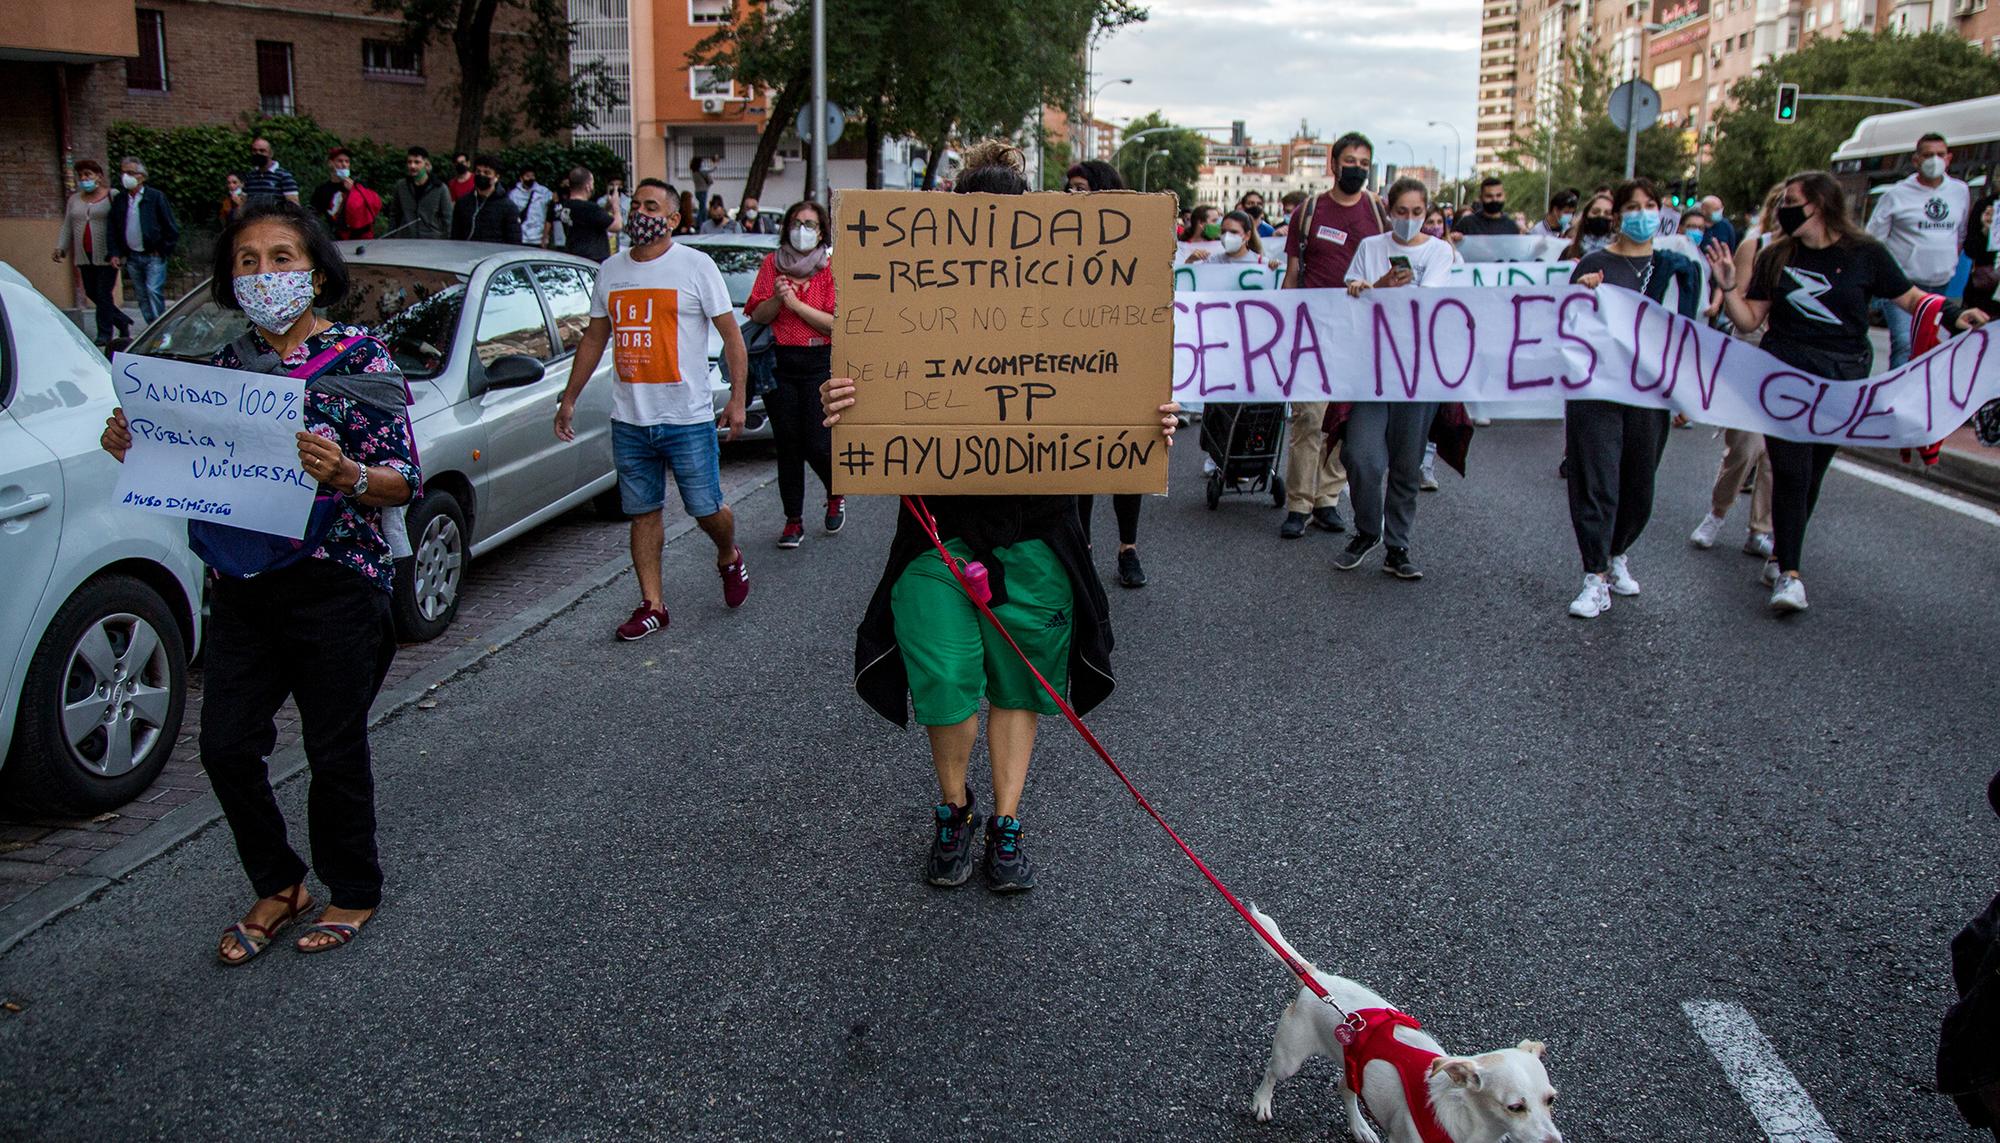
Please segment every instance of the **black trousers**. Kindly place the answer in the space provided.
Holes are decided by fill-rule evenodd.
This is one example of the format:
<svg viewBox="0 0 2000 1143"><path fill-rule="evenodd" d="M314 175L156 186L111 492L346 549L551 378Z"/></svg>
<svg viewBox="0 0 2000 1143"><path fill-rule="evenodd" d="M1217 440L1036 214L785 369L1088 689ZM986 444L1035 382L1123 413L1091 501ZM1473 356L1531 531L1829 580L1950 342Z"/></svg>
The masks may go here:
<svg viewBox="0 0 2000 1143"><path fill-rule="evenodd" d="M799 519L803 514L805 466L809 464L831 496L831 433L826 426L818 387L831 376L830 346L798 347L778 346L775 350L774 372L778 387L764 397L765 410L772 423L777 455L779 494L786 519Z"/></svg>
<svg viewBox="0 0 2000 1143"><path fill-rule="evenodd" d="M1625 554L1641 535L1652 510L1655 476L1670 430L1670 415L1666 410L1642 409L1602 400L1570 400L1565 404L1568 498L1572 522L1585 572L1601 574L1608 570L1610 557Z"/></svg>
<svg viewBox="0 0 2000 1143"><path fill-rule="evenodd" d="M96 339L100 344L129 332L132 322L116 303L113 296L119 270L107 265L81 265L78 269L85 294L95 307Z"/></svg>
<svg viewBox="0 0 2000 1143"><path fill-rule="evenodd" d="M1831 444L1795 442L1772 436L1765 438L1772 473L1772 512L1774 555L1782 571L1800 571L1805 533L1819 496L1824 476L1837 452L1837 446Z"/></svg>
<svg viewBox="0 0 2000 1143"><path fill-rule="evenodd" d="M1121 544L1136 545L1142 494L1113 494L1112 499ZM1087 544L1090 539L1094 496L1081 494L1077 499L1078 516Z"/></svg>
<svg viewBox="0 0 2000 1143"><path fill-rule="evenodd" d="M380 903L383 876L377 856L374 791L367 731L368 713L396 651L389 595L353 570L325 560L307 559L296 565L243 580L219 577L211 594L200 732L202 763L233 832L240 859L258 897L274 895L303 880L307 867L288 842L286 826L269 782L266 759L276 740L274 717L288 695L296 700L310 773L308 825L313 868L330 891L332 906L368 910Z"/></svg>

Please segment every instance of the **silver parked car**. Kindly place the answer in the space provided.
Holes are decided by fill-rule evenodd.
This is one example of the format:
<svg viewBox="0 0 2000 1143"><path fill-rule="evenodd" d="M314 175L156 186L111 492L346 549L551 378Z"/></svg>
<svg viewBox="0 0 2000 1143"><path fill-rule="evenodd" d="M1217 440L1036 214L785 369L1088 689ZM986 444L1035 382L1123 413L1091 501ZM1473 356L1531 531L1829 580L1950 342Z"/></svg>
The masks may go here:
<svg viewBox="0 0 2000 1143"><path fill-rule="evenodd" d="M398 562L394 609L401 639L427 641L446 631L458 607L465 562L595 497L615 512L617 492L609 426L612 370L609 353L577 404L575 443L563 444L553 434L553 415L588 318L597 265L585 259L530 247L446 241L374 240L340 244L352 277L350 293L325 316L376 330L406 375L414 398L410 413L424 480L423 494L409 509L407 524L415 555ZM248 330L243 314L214 305L204 284L154 322L130 352L206 363L219 349Z"/></svg>
<svg viewBox="0 0 2000 1143"><path fill-rule="evenodd" d="M724 279L739 325L747 324L745 305L763 259L777 250L778 240L775 235L714 234L685 236L674 240L702 251L715 261ZM711 327L709 333L709 375L715 410L719 418L729 398L730 386L723 364L721 337ZM740 440L770 440L773 434L761 399L753 394L747 404L745 430Z"/></svg>

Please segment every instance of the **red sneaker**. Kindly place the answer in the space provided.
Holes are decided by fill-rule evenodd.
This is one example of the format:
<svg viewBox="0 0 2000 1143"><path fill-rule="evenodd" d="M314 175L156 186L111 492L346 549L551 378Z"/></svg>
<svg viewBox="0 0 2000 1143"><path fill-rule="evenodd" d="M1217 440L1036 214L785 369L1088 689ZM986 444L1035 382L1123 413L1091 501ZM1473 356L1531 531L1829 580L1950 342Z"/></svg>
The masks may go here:
<svg viewBox="0 0 2000 1143"><path fill-rule="evenodd" d="M650 601L643 601L631 617L616 629L617 638L626 641L635 641L667 628L670 619L664 610L655 608Z"/></svg>
<svg viewBox="0 0 2000 1143"><path fill-rule="evenodd" d="M825 529L828 534L838 533L844 525L845 517L844 496L829 496L826 503L824 522Z"/></svg>
<svg viewBox="0 0 2000 1143"><path fill-rule="evenodd" d="M803 532L802 522L796 519L788 519L784 525L776 547L783 549L796 549L802 544Z"/></svg>
<svg viewBox="0 0 2000 1143"><path fill-rule="evenodd" d="M737 548L733 562L719 569L723 587L723 594L727 606L733 609L739 607L748 597L750 590L749 578L740 548Z"/></svg>

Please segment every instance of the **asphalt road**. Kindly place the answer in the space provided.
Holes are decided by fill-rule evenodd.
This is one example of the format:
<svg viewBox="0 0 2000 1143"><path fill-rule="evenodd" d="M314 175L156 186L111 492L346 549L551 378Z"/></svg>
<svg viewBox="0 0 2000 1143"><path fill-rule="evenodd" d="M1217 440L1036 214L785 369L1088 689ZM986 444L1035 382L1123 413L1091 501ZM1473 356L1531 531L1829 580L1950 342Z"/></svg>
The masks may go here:
<svg viewBox="0 0 2000 1143"><path fill-rule="evenodd" d="M892 505L856 501L847 533L777 553L774 488L742 504L755 593L741 613L726 613L699 535L669 548L670 632L630 646L608 638L634 602L625 583L603 590L375 732L390 902L355 946L308 959L282 945L242 971L213 965L213 939L248 901L226 830L214 827L0 957L0 1081L1 1135L40 1139L324 1134L328 1137L1325 1139L1341 1115L1324 1061L1278 1089L1278 1122L1259 1126L1245 1113L1289 980L1063 725L1046 725L1024 812L1043 887L1018 899L919 882L932 788L922 739L874 719L848 689L852 628L879 573ZM1152 586L1113 593L1121 686L1093 726L1218 872L1273 913L1309 958L1376 988L1462 1052L1545 1039L1569 1140L1750 1140L1762 1134L1681 1009L1690 998L1742 1003L1841 1140L1964 1139L1947 1102L1928 1092L1951 933L1993 893L1999 824L1984 805L1999 625L1993 527L1834 472L1807 553L1813 612L1784 622L1767 616L1754 561L1729 548L1687 547L1720 446L1701 430L1675 433L1661 475L1660 512L1632 561L1646 593L1590 623L1563 614L1579 575L1556 465L1559 429L1537 423L1481 433L1472 477L1422 501L1416 548L1422 583L1330 570L1333 536L1282 543L1266 502L1201 503L1194 448L1178 449L1176 496L1146 501L1142 540ZM283 790L302 837L304 782ZM1112 513L1098 505L1100 549L1109 565Z"/></svg>

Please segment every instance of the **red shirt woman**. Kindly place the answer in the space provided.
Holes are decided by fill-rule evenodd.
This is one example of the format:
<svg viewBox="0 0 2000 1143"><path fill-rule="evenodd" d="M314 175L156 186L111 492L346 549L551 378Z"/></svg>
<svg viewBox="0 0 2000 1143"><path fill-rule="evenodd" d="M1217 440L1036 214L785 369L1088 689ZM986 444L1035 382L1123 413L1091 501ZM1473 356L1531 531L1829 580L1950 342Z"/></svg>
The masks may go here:
<svg viewBox="0 0 2000 1143"><path fill-rule="evenodd" d="M820 401L819 386L831 376L831 337L837 295L830 263L830 223L824 207L813 201L799 201L786 212L780 227L781 247L764 260L744 308L750 319L768 325L774 336L776 389L764 397L765 411L771 419L777 454L779 490L786 520L777 546L796 549L803 540L804 466L809 463L828 492L823 525L828 533L838 532L844 523L844 499L831 493L831 441Z"/></svg>

